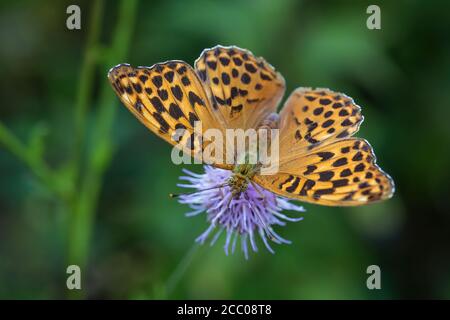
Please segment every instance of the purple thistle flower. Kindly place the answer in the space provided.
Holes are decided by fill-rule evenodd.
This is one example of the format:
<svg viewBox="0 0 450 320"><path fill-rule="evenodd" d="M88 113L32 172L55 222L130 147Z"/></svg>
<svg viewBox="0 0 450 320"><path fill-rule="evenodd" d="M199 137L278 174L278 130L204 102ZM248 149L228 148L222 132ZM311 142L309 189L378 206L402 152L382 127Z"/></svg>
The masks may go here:
<svg viewBox="0 0 450 320"><path fill-rule="evenodd" d="M191 217L206 211L206 217L210 225L195 241L202 244L211 236L211 246L215 243L221 234L225 231L226 235L224 250L227 255L230 251L234 253L239 236L241 240L241 247L246 259L248 259L248 245L255 252L259 251L254 236L258 235L270 253L275 253L268 240L278 244L291 243L277 234L273 229L274 225L284 226L287 221L301 221L303 217L293 218L283 215L282 210L306 211L303 207L294 205L284 198L276 195L262 188L256 191L252 184L248 184L248 189L240 194L237 198L232 198L230 187L226 186L219 188L214 188L227 182L231 175L232 171L215 168L208 166L204 166L205 174L198 174L182 169L188 176L181 176L180 180L186 181L190 184L178 184L179 187L191 188L199 190L212 189L190 194L183 194L179 196L179 202L190 206L193 210L185 215Z"/></svg>

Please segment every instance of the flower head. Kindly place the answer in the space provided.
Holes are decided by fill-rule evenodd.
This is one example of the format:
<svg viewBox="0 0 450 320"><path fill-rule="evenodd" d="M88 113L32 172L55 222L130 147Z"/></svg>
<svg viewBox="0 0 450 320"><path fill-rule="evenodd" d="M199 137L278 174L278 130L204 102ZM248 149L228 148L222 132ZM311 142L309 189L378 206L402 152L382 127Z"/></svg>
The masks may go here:
<svg viewBox="0 0 450 320"><path fill-rule="evenodd" d="M249 252L249 246L254 252L258 252L255 235L259 235L266 248L272 253L274 252L268 240L278 244L291 243L277 234L273 229L274 225L284 226L287 221L301 221L303 217L292 218L285 215L281 212L283 209L304 212L304 208L291 203L286 199L278 196L262 188L255 189L254 184L249 184L248 188L237 197L233 198L229 186L223 186L232 175L232 171L215 168L208 166L204 166L205 174L197 174L184 169L185 176L179 178L189 183L177 185L181 187L196 189L194 193L180 195L179 202L190 206L193 210L185 215L189 217L195 216L205 212L207 220L211 225L195 240L202 244L209 238L212 246L225 230L226 236L224 250L226 254L234 253L239 237L242 250L247 260Z"/></svg>

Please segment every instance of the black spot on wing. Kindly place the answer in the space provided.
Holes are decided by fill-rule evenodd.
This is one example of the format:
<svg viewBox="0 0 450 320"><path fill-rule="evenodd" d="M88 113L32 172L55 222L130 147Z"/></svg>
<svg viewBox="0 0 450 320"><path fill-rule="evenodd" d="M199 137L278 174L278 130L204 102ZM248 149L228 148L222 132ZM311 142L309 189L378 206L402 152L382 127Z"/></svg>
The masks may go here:
<svg viewBox="0 0 450 320"><path fill-rule="evenodd" d="M286 190L286 191L290 193L294 192L297 188L299 184L300 180L299 176L298 178L297 176L291 186L287 187Z"/></svg>
<svg viewBox="0 0 450 320"><path fill-rule="evenodd" d="M361 189L365 189L364 188L370 187L370 184L368 182L364 182L360 184L357 186Z"/></svg>
<svg viewBox="0 0 450 320"><path fill-rule="evenodd" d="M317 167L318 166L312 165L308 165L307 168L307 170L302 173L306 175L313 173L315 169L316 171Z"/></svg>
<svg viewBox="0 0 450 320"><path fill-rule="evenodd" d="M157 91L158 95L163 101L167 100L169 95L168 94L167 90L163 89L158 89Z"/></svg>
<svg viewBox="0 0 450 320"><path fill-rule="evenodd" d="M195 114L191 112L189 112L189 121L192 127L194 127L196 121L199 121L199 119L196 114Z"/></svg>
<svg viewBox="0 0 450 320"><path fill-rule="evenodd" d="M176 120L184 116L184 115L181 109L177 104L173 103L171 103L169 108L169 112L170 116Z"/></svg>
<svg viewBox="0 0 450 320"><path fill-rule="evenodd" d="M348 130L345 130L343 131L336 136L338 138L344 138L348 136L349 136L349 134Z"/></svg>
<svg viewBox="0 0 450 320"><path fill-rule="evenodd" d="M323 128L327 128L334 124L334 120L330 119L328 120L326 120L322 125Z"/></svg>
<svg viewBox="0 0 450 320"><path fill-rule="evenodd" d="M183 97L183 93L180 87L181 86L176 85L172 87L171 86L171 91L174 96L177 100L181 102Z"/></svg>
<svg viewBox="0 0 450 320"><path fill-rule="evenodd" d="M314 122L309 125L308 126L308 132L312 132L313 130L317 128L318 125L317 122Z"/></svg>
<svg viewBox="0 0 450 320"><path fill-rule="evenodd" d="M262 80L269 81L273 79L268 75L263 72L260 72L260 76Z"/></svg>
<svg viewBox="0 0 450 320"><path fill-rule="evenodd" d="M142 113L142 108L143 110L144 106L141 101L142 100L138 99L137 100L134 106L136 110L140 113Z"/></svg>
<svg viewBox="0 0 450 320"><path fill-rule="evenodd" d="M257 70L253 64L249 63L245 63L245 68L248 72L253 73L255 73Z"/></svg>
<svg viewBox="0 0 450 320"><path fill-rule="evenodd" d="M142 88L140 84L136 83L132 83L134 90L138 93L142 93Z"/></svg>
<svg viewBox="0 0 450 320"><path fill-rule="evenodd" d="M165 73L164 76L167 81L171 83L173 80L174 76L174 72L173 71L169 71Z"/></svg>
<svg viewBox="0 0 450 320"><path fill-rule="evenodd" d="M332 171L323 171L325 172L320 172L319 174L320 178L319 176L319 181L328 181L332 179L334 175L334 172Z"/></svg>
<svg viewBox="0 0 450 320"><path fill-rule="evenodd" d="M363 155L362 152L358 151L354 156L352 159L354 161L361 161L363 159Z"/></svg>
<svg viewBox="0 0 450 320"><path fill-rule="evenodd" d="M319 102L321 105L325 105L325 106L330 104L332 101L329 99L323 98L325 99L320 99Z"/></svg>
<svg viewBox="0 0 450 320"><path fill-rule="evenodd" d="M223 84L228 85L230 84L230 78L228 74L224 72L223 71L221 76Z"/></svg>
<svg viewBox="0 0 450 320"><path fill-rule="evenodd" d="M348 119L346 119L340 123L342 124L340 125L345 126L349 126L353 125L353 122Z"/></svg>
<svg viewBox="0 0 450 320"><path fill-rule="evenodd" d="M323 112L324 108L323 107L319 107L314 109L313 114L317 116L319 115Z"/></svg>
<svg viewBox="0 0 450 320"><path fill-rule="evenodd" d="M162 113L166 111L163 104L159 98L155 96L150 99L150 101L153 106L158 113Z"/></svg>
<svg viewBox="0 0 450 320"><path fill-rule="evenodd" d="M181 66L181 67L177 69L177 72L179 75L183 75L187 70L186 66L182 65L184 66Z"/></svg>
<svg viewBox="0 0 450 320"><path fill-rule="evenodd" d="M198 104L202 106L205 106L205 104L203 100L197 95L194 92L190 91L188 95L189 101L193 108L194 106L195 108L195 104Z"/></svg>
<svg viewBox="0 0 450 320"><path fill-rule="evenodd" d="M302 137L300 130L297 129L295 133L295 138L298 142L299 141L303 138Z"/></svg>
<svg viewBox="0 0 450 320"><path fill-rule="evenodd" d="M237 66L241 66L243 62L242 61L239 57L234 57L232 58L235 65Z"/></svg>
<svg viewBox="0 0 450 320"><path fill-rule="evenodd" d="M343 157L338 159L334 162L333 162L332 166L337 167L345 165L348 163L347 160L347 158Z"/></svg>
<svg viewBox="0 0 450 320"><path fill-rule="evenodd" d="M231 109L232 114L241 112L243 108L243 106L244 105L240 104L236 106L232 106L232 111Z"/></svg>
<svg viewBox="0 0 450 320"><path fill-rule="evenodd" d="M325 161L333 157L334 155L334 153L332 152L318 152L317 154L320 158L321 156L321 161Z"/></svg>
<svg viewBox="0 0 450 320"><path fill-rule="evenodd" d="M153 84L158 88L160 88L161 87L163 83L162 78L162 77L158 75L152 78L152 80Z"/></svg>
<svg viewBox="0 0 450 320"><path fill-rule="evenodd" d="M348 169L344 169L340 174L340 177L346 177L352 175L352 174L351 170L347 168Z"/></svg>
<svg viewBox="0 0 450 320"><path fill-rule="evenodd" d="M347 180L349 179L338 179L340 180L336 180L332 181L333 185L334 188L339 187L347 186L349 181Z"/></svg>
<svg viewBox="0 0 450 320"><path fill-rule="evenodd" d="M316 142L320 142L319 141L311 137L311 133L310 132L306 134L304 138L305 138L306 141L308 141L308 143L313 144L318 143Z"/></svg>
<svg viewBox="0 0 450 320"><path fill-rule="evenodd" d="M158 112L153 112L153 114L152 114L155 120L159 123L160 127L160 130L164 133L168 133L168 131L170 127L169 125L161 115L162 114L156 113Z"/></svg>
<svg viewBox="0 0 450 320"><path fill-rule="evenodd" d="M190 85L190 81L188 77L187 76L183 76L181 80L184 86L188 86Z"/></svg>
<svg viewBox="0 0 450 320"><path fill-rule="evenodd" d="M351 201L353 198L354 193L355 195L355 191L353 191L351 192L342 198L341 201Z"/></svg>
<svg viewBox="0 0 450 320"><path fill-rule="evenodd" d="M249 84L251 80L251 78L248 73L243 73L241 77L241 79L242 83L247 84Z"/></svg>
<svg viewBox="0 0 450 320"><path fill-rule="evenodd" d="M320 197L322 195L331 194L335 192L335 189L333 188L327 188L325 189L319 189L314 192L314 196L316 197Z"/></svg>
<svg viewBox="0 0 450 320"><path fill-rule="evenodd" d="M341 153L343 153L344 154L349 152L350 151L350 147L345 147L341 148Z"/></svg>
<svg viewBox="0 0 450 320"><path fill-rule="evenodd" d="M278 188L281 189L283 188L283 186L291 182L294 178L293 174L292 176L291 174L285 181L279 184Z"/></svg>
<svg viewBox="0 0 450 320"><path fill-rule="evenodd" d="M198 72L200 79L204 82L205 82L207 78L207 74L205 69L201 70L198 71Z"/></svg>
<svg viewBox="0 0 450 320"><path fill-rule="evenodd" d="M206 63L210 69L215 70L216 70L217 66L217 62L215 61L207 61Z"/></svg>
<svg viewBox="0 0 450 320"><path fill-rule="evenodd" d="M229 62L230 64L230 59L225 57L220 57L219 60L223 66L228 66Z"/></svg>
<svg viewBox="0 0 450 320"><path fill-rule="evenodd" d="M316 183L315 181L311 180L307 180L304 184L300 192L299 191L299 195L304 196L308 195L307 194L307 191L311 189Z"/></svg>

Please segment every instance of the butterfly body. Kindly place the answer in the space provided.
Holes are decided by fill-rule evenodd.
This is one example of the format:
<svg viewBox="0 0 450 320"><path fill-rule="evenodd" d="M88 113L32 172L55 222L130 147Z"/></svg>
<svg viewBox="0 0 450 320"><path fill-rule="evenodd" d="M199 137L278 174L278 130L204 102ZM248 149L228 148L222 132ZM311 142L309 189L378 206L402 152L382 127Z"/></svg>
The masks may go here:
<svg viewBox="0 0 450 320"><path fill-rule="evenodd" d="M325 89L298 88L291 94L278 114L276 110L285 90L284 77L262 58L254 56L250 51L233 46L229 47L218 46L204 50L193 67L182 61L173 60L148 67L134 68L126 64L118 65L110 70L108 77L116 93L124 105L151 131L173 145L181 145L184 151L195 157L195 146L205 151L207 144L195 143L194 122L202 122L202 133L214 128L223 133L229 129L278 129L279 153L279 171L269 175L261 175L261 165L237 161L240 155L247 159L251 154L234 155L235 163L231 164L215 161L211 165L234 172L228 182L234 196L246 190L250 182L279 195L317 204L336 206L358 206L390 198L394 192L394 182L377 164L373 149L366 140L353 137L363 120L360 107L349 97L344 94ZM177 129L183 129L183 134L176 134Z"/></svg>
<svg viewBox="0 0 450 320"><path fill-rule="evenodd" d="M233 197L237 196L241 193L247 190L249 184L258 171L258 165L245 163L246 164L238 164L233 170L233 175L229 178L228 183L230 187Z"/></svg>

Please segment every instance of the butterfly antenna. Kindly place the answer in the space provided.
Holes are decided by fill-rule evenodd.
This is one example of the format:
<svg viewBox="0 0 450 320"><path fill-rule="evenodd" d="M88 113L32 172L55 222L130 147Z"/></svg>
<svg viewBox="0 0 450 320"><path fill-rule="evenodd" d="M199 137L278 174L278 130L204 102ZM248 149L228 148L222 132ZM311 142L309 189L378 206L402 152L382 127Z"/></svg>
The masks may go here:
<svg viewBox="0 0 450 320"><path fill-rule="evenodd" d="M177 194L171 193L169 195L170 198L176 198L182 195L189 195L198 193L215 189L221 188L229 185L228 183L224 183L213 187L202 189L190 192L181 193Z"/></svg>

